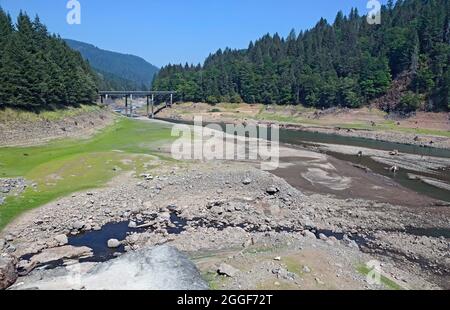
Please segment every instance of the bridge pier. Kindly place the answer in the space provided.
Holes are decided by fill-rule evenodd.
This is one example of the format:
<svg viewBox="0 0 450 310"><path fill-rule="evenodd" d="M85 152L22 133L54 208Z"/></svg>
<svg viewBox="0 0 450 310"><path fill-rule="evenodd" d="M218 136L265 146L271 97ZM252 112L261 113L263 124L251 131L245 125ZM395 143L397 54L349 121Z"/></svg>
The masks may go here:
<svg viewBox="0 0 450 310"><path fill-rule="evenodd" d="M152 94L151 97L151 118L154 118L154 94Z"/></svg>
<svg viewBox="0 0 450 310"><path fill-rule="evenodd" d="M133 101L133 97L134 96L130 95L130 112L129 117L132 117L133 115L133 103L132 99Z"/></svg>
<svg viewBox="0 0 450 310"><path fill-rule="evenodd" d="M153 118L155 117L155 114L162 110L164 106L157 110L155 110L155 100L154 95L170 95L170 101L165 101L165 107L172 107L174 98L173 95L176 94L176 91L99 91L98 93L100 97L101 103L105 103L104 102L105 97L108 101L109 96L120 98L121 95L125 100L125 115L131 117L133 116L133 103L132 103L134 95L138 96L147 96L147 116ZM151 115L149 112L150 107L149 106L151 103ZM130 111L128 108L130 104ZM130 102L127 101L130 99Z"/></svg>

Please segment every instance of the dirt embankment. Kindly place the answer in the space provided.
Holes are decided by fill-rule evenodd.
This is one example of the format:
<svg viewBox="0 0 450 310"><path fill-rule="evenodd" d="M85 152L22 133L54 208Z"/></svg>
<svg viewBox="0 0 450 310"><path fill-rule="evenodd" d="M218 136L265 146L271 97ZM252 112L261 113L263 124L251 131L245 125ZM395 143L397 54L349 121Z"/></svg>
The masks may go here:
<svg viewBox="0 0 450 310"><path fill-rule="evenodd" d="M35 114L27 112L21 112L10 110L6 110L0 111L0 147L13 146L35 145L45 143L52 139L74 137L89 137L97 131L112 123L114 119L114 115L108 108L96 106L84 106L80 108L72 108L65 110Z"/></svg>
<svg viewBox="0 0 450 310"><path fill-rule="evenodd" d="M374 108L348 109L333 108L324 111L300 106L284 106L253 104L221 104L214 106L202 103L182 103L174 106L161 112L157 117L169 119L192 121L195 116L201 116L205 122L251 123L268 124L279 124L286 129L333 134L351 137L359 137L374 140L450 149L450 113L431 113L419 112L408 118L401 118L389 115L382 111Z"/></svg>

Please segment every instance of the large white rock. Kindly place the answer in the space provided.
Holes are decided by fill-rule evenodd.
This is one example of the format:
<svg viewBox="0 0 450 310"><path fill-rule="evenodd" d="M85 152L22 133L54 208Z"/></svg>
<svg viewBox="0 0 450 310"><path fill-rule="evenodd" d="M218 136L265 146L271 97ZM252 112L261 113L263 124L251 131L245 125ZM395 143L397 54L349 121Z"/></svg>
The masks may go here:
<svg viewBox="0 0 450 310"><path fill-rule="evenodd" d="M113 260L97 264L87 263L58 268L53 270L35 270L28 276L20 279L20 283L15 284L11 289L69 290L78 289L99 290L209 290L207 283L202 279L196 266L184 255L175 248L167 246L161 246L154 248L149 248L136 252L127 253Z"/></svg>

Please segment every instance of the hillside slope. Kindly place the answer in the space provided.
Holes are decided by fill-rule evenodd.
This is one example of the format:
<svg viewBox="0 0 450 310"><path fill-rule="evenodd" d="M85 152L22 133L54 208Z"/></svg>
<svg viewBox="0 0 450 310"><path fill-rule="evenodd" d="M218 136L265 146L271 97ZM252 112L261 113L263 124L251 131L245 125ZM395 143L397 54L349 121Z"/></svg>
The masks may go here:
<svg viewBox="0 0 450 310"><path fill-rule="evenodd" d="M145 60L137 56L109 51L101 49L93 45L78 41L65 39L68 45L73 49L80 52L82 55L99 74L103 82L100 88L106 88L119 90L122 89L148 89L152 83L154 75L158 72L159 69Z"/></svg>
<svg viewBox="0 0 450 310"><path fill-rule="evenodd" d="M268 34L249 44L248 48L242 50L222 49L209 56L202 65L195 66L183 65L169 65L162 68L155 79L154 88L160 90L177 89L177 100L214 103L223 102L302 104L317 108L327 108L335 106L355 108L370 104L370 102L387 94L403 75L407 75L408 84L402 93L392 93L389 97L391 107L406 113L420 108L430 111L445 111L449 110L450 60L450 0L410 0L396 1L390 0L381 10L382 22L379 26L367 23L367 16L361 16L356 8L347 15L339 11L334 21L330 22L322 18L313 28L297 34L294 29L287 37Z"/></svg>

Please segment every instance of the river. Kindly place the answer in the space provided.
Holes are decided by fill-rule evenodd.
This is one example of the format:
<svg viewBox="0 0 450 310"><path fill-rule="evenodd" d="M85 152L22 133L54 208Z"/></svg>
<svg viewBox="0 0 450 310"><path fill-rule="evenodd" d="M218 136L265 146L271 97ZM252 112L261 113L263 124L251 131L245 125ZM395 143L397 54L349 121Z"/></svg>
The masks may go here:
<svg viewBox="0 0 450 310"><path fill-rule="evenodd" d="M385 151L397 150L401 153L440 158L450 159L450 150L437 148L380 141L356 137L349 137L330 134L309 132L285 129L280 129L280 143L286 145L304 147L308 149L319 145L326 144L349 146ZM369 156L358 156L356 153L353 155L330 151L325 151L326 154L336 159L349 163L366 167L376 174L386 177L405 188L424 196L446 202L450 202L450 191L430 185L425 183L420 180L411 179L409 174L414 174L423 177L429 177L446 183L450 183L450 169L432 171L434 173L421 172L403 169L396 173L392 173L387 165L374 160ZM193 121L186 121L160 118L159 120L166 121L171 123L193 125ZM225 129L225 123L218 123L224 131ZM213 123L203 122L203 125L206 126ZM299 184L290 184L294 186ZM285 176L274 173L280 176Z"/></svg>

